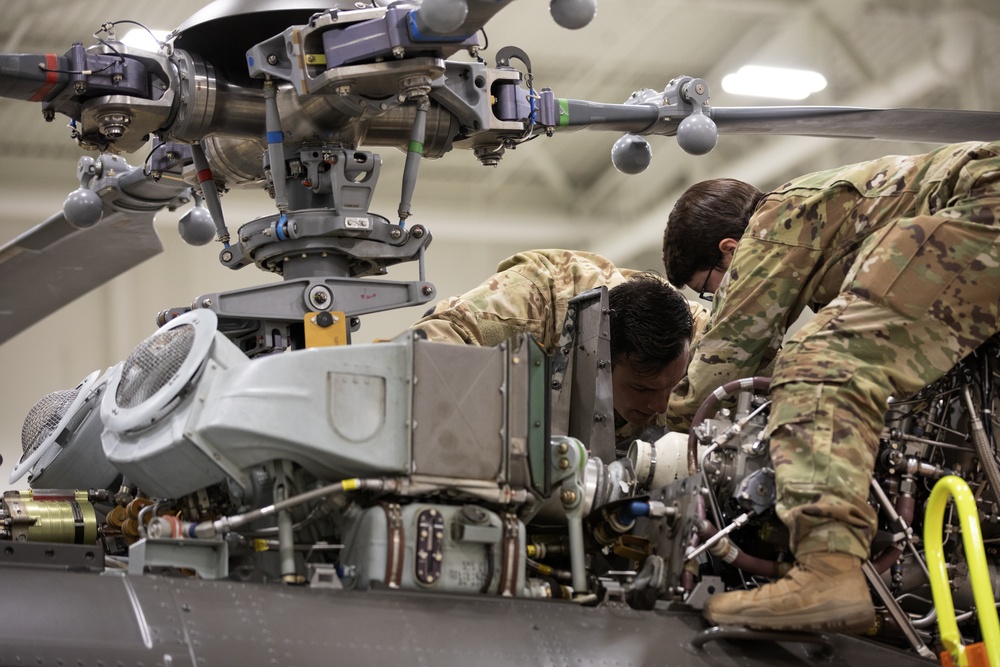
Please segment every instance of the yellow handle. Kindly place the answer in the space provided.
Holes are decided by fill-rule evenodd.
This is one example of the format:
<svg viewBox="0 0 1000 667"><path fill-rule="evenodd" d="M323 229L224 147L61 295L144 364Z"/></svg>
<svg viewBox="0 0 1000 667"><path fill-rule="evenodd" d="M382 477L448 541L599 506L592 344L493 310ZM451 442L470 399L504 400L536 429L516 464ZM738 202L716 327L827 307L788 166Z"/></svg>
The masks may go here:
<svg viewBox="0 0 1000 667"><path fill-rule="evenodd" d="M976 504L972 493L965 481L956 476L946 476L936 483L928 500L925 518L924 540L932 593L937 613L942 642L959 667L968 667L968 659L958 630L943 550L943 517L949 495L953 497L958 514L980 627L984 638L989 664L993 667L1000 667L1000 626L988 570Z"/></svg>

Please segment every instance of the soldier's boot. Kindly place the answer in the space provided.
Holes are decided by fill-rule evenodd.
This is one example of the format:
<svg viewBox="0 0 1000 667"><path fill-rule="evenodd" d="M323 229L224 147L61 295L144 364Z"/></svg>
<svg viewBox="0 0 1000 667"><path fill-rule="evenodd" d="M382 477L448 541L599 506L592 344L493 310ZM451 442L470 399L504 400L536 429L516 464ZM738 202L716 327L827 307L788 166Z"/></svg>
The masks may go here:
<svg viewBox="0 0 1000 667"><path fill-rule="evenodd" d="M851 554L824 552L804 555L780 581L749 591L739 591L714 595L708 600L703 613L709 621L718 625L734 625L767 630L830 630L846 632L862 632L870 628L874 621L874 608L861 567L861 560Z"/></svg>

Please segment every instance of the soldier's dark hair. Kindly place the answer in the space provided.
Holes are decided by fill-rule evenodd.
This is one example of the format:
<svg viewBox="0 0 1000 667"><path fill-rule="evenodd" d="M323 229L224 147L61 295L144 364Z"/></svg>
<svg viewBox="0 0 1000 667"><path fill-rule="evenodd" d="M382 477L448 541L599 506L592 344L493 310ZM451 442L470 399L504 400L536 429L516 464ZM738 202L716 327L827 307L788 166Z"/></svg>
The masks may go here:
<svg viewBox="0 0 1000 667"><path fill-rule="evenodd" d="M688 300L661 277L651 272L641 272L609 290L611 354L613 364L626 357L634 370L641 375L656 375L685 352L685 345L690 342L693 332L693 323Z"/></svg>
<svg viewBox="0 0 1000 667"><path fill-rule="evenodd" d="M671 284L680 287L687 284L695 272L717 267L721 259L719 243L726 238L740 240L752 214L764 195L756 187L738 180L725 178L702 181L688 188L676 202L668 218L663 241L663 260L667 278Z"/></svg>

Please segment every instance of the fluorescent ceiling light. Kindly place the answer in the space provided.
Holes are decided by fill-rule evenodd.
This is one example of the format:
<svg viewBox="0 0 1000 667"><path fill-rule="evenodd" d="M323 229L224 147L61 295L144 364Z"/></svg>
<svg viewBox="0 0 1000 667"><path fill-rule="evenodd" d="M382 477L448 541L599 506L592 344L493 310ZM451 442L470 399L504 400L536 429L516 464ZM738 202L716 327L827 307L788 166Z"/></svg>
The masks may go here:
<svg viewBox="0 0 1000 667"><path fill-rule="evenodd" d="M142 28L133 28L127 32L121 40L126 45L136 49L152 52L158 52L160 43L163 42L169 34L169 31L161 30L152 30L148 31Z"/></svg>
<svg viewBox="0 0 1000 667"><path fill-rule="evenodd" d="M820 74L813 71L750 65L740 68L738 72L726 75L722 80L722 89L731 94L747 95L794 100L801 100L825 88L828 81Z"/></svg>

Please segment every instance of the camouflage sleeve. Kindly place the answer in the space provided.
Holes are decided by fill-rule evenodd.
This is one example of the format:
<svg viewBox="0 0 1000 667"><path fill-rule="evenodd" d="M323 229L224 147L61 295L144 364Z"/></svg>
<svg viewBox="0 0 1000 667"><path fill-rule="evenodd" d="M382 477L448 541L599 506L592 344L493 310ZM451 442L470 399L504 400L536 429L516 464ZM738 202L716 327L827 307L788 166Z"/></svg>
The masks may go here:
<svg viewBox="0 0 1000 667"><path fill-rule="evenodd" d="M540 342L552 316L546 293L541 290L517 268L510 268L496 274L477 287L462 295L439 302L434 312L415 323L411 328L424 331L430 340L444 342L485 346L493 346L524 332L532 333Z"/></svg>
<svg viewBox="0 0 1000 667"><path fill-rule="evenodd" d="M729 280L716 295L716 304L704 333L695 345L687 376L675 388L668 405L667 420L672 429L687 430L696 410L712 391L729 381L754 375L771 362L780 346L786 328L802 310L799 294L804 275L817 263L821 250L743 236L729 273Z"/></svg>
<svg viewBox="0 0 1000 667"><path fill-rule="evenodd" d="M460 296L441 301L432 313L410 327L425 331L431 340L479 345L495 345L523 332L531 333L547 351L555 349L570 298L599 284L612 286L624 280L622 273L607 259L594 253L556 249L523 251L498 264L498 272L478 287Z"/></svg>

